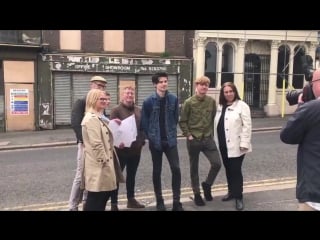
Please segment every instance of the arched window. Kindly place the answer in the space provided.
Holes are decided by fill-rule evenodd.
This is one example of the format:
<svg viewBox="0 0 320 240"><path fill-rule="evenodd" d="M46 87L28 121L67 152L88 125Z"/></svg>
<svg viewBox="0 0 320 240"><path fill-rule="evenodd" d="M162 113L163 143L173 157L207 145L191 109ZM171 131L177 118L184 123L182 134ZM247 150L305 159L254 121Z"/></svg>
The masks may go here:
<svg viewBox="0 0 320 240"><path fill-rule="evenodd" d="M288 46L284 45L283 45L279 47L278 54L277 74L277 88L282 88L283 83L283 79L285 79L285 88L289 87L288 86L288 81L289 67L290 49Z"/></svg>
<svg viewBox="0 0 320 240"><path fill-rule="evenodd" d="M231 46L232 45L228 43L223 46L222 58L221 75L221 85L225 83L226 82L234 82L233 64L234 60L233 47Z"/></svg>
<svg viewBox="0 0 320 240"><path fill-rule="evenodd" d="M305 54L305 50L303 47L299 46L296 46L294 50L295 54L294 55L293 74L293 84L292 84L294 88L299 88L297 89L303 88L304 84L304 75L302 63L302 56L306 55Z"/></svg>
<svg viewBox="0 0 320 240"><path fill-rule="evenodd" d="M217 47L215 43L211 42L209 42L206 47L205 54L205 76L207 76L210 80L210 88L214 88L216 87L217 71L216 73L217 66L216 68L217 62Z"/></svg>

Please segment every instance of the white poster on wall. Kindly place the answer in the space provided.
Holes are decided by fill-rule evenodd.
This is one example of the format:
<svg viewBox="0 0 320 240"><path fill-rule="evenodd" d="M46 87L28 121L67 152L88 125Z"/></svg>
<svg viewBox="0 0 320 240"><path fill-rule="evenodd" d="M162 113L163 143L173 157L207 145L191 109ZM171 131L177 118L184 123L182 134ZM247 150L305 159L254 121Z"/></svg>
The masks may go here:
<svg viewBox="0 0 320 240"><path fill-rule="evenodd" d="M10 114L13 115L29 115L29 90L27 89L10 89Z"/></svg>

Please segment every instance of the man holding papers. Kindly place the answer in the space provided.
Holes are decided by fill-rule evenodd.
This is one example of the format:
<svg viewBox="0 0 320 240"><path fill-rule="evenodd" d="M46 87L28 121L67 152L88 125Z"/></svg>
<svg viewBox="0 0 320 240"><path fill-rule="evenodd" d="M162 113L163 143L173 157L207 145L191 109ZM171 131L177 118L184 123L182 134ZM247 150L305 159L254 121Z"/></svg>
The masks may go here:
<svg viewBox="0 0 320 240"><path fill-rule="evenodd" d="M140 159L142 147L145 143L145 136L139 129L141 117L141 109L134 104L134 88L130 86L127 86L122 89L121 101L118 106L114 107L111 112L109 126L114 135L115 144L114 144L120 163L122 171L126 166L126 178L127 200L128 198L127 207L130 208L142 208L146 207L135 199L135 178ZM111 210L117 210L118 194L118 189L113 192L111 196ZM121 121L120 126L111 119L120 119Z"/></svg>

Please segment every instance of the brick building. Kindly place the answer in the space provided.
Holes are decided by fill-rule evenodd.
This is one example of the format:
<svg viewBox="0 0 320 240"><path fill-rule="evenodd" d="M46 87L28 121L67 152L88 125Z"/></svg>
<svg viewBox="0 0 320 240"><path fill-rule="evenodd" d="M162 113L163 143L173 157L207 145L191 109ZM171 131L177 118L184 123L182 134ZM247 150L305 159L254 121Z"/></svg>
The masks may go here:
<svg viewBox="0 0 320 240"><path fill-rule="evenodd" d="M27 61L25 55L20 54L21 61L17 62L17 56L10 56L0 55L3 79L0 83L7 91L0 92L0 100L2 95L4 100L0 104L0 122L2 131L8 131L46 129L51 129L62 126L70 125L70 116L73 103L79 98L84 96L89 88L89 79L94 75L100 75L106 78L108 82L107 89L110 93L112 99L111 106L119 102L119 89L126 85L133 85L136 91L136 103L141 106L143 101L154 89L151 80L151 75L158 71L166 71L169 75L169 90L177 95L181 102L191 94L192 63L192 39L195 31L189 30L42 30L38 30L37 41L17 42L20 52L32 47L32 53ZM0 41L0 48L9 49L9 44ZM12 108L5 110L4 105L13 101ZM23 103L22 111L13 112L13 108L19 109L19 103ZM27 34L22 31L16 31L20 39ZM17 85L12 86L12 81ZM23 84L28 84L28 88Z"/></svg>

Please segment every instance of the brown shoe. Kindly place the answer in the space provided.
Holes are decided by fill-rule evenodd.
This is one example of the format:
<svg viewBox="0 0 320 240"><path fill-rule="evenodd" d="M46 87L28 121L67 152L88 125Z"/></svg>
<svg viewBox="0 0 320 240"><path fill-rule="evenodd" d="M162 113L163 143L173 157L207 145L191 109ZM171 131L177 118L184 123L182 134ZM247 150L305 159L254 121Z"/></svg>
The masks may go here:
<svg viewBox="0 0 320 240"><path fill-rule="evenodd" d="M128 208L145 208L145 205L141 204L134 198L130 198L129 200L128 198L127 207Z"/></svg>

